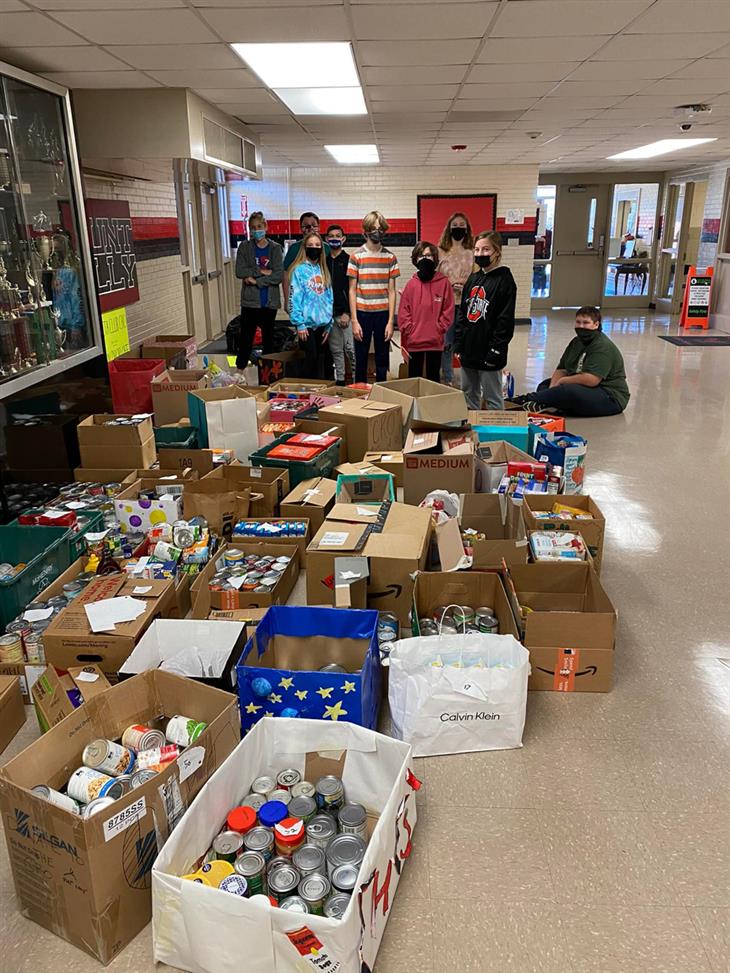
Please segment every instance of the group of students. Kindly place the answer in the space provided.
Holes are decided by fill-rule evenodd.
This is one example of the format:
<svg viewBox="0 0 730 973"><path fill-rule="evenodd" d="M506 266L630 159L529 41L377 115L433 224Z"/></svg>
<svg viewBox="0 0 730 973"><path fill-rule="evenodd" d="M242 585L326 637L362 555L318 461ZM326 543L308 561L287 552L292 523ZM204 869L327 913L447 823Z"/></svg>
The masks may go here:
<svg viewBox="0 0 730 973"><path fill-rule="evenodd" d="M397 257L384 246L389 226L381 212L371 211L362 221L364 244L352 253L345 251L346 234L342 226L332 223L322 235L316 213L306 212L300 218L302 236L284 255L280 245L267 237L267 223L261 211L249 217L249 239L239 245L235 273L242 280L240 340L236 366L243 370L249 361L257 328L261 329L263 355L273 352L274 319L281 306L280 286L304 356L304 376L311 378L330 378L333 365L336 384L344 386L347 363L356 382L366 382L371 341L375 349L376 381L386 381L396 312L396 281L400 274ZM516 285L510 270L502 264L501 234L490 230L474 236L467 215L458 211L449 218L438 245L425 241L418 242L410 255L416 271L402 292L397 319L403 357L408 366L408 375L452 384L454 356L461 367L461 384L469 409L503 409L502 375L515 326ZM576 337L566 350L554 374L531 395L517 399L520 405L581 415L614 415L624 410L629 396L620 352L601 331L600 313L594 308L580 308L576 320Z"/></svg>

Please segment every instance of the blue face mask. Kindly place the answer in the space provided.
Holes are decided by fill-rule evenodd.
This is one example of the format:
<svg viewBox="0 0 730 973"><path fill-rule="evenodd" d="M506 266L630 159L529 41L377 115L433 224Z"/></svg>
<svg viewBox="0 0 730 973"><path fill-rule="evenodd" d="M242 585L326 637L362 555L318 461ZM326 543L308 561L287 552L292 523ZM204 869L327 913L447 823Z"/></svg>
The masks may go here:
<svg viewBox="0 0 730 973"><path fill-rule="evenodd" d="M342 247L344 240L337 238L333 238L326 241L328 245L331 249L337 249Z"/></svg>
<svg viewBox="0 0 730 973"><path fill-rule="evenodd" d="M253 231L253 236L254 240L261 240L265 238L267 230L263 229L258 229Z"/></svg>

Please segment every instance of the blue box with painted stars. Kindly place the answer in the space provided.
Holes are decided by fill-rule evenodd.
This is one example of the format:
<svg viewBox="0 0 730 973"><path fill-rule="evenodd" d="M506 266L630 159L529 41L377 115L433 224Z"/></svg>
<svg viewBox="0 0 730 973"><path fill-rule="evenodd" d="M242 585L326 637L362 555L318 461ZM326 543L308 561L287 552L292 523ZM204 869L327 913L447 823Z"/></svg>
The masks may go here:
<svg viewBox="0 0 730 973"><path fill-rule="evenodd" d="M237 679L243 736L264 716L349 721L370 729L377 729L381 692L381 668L377 632L378 612L370 610L295 606L274 606L268 610L245 647L237 666ZM341 666L346 672L320 671L331 663Z"/></svg>

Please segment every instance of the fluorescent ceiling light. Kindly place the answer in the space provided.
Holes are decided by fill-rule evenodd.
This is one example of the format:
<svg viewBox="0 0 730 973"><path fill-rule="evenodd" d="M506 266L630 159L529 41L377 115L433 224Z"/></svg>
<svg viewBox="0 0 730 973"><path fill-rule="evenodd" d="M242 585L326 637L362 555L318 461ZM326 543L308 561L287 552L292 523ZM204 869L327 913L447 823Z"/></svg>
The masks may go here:
<svg viewBox="0 0 730 973"><path fill-rule="evenodd" d="M331 154L338 163L343 164L371 164L380 162L377 146L373 144L351 144L347 145L325 145L325 149Z"/></svg>
<svg viewBox="0 0 730 973"><path fill-rule="evenodd" d="M367 110L362 89L358 86L342 88L273 88L274 92L295 115L362 115L367 114Z"/></svg>
<svg viewBox="0 0 730 973"><path fill-rule="evenodd" d="M651 158L699 145L716 141L716 138L674 138L661 140L607 157L612 160L643 159Z"/></svg>
<svg viewBox="0 0 730 973"><path fill-rule="evenodd" d="M360 84L350 42L314 42L310 43L238 43L232 45L233 50L269 88L350 88Z"/></svg>

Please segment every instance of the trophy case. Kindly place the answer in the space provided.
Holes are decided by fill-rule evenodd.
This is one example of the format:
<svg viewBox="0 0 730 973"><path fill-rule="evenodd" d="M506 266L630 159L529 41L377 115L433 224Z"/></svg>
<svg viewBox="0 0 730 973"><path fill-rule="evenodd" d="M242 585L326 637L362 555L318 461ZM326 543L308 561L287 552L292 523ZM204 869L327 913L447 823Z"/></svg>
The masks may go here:
<svg viewBox="0 0 730 973"><path fill-rule="evenodd" d="M95 297L89 246L68 92L56 85L0 62L0 398L73 367L101 353L98 313Z"/></svg>

